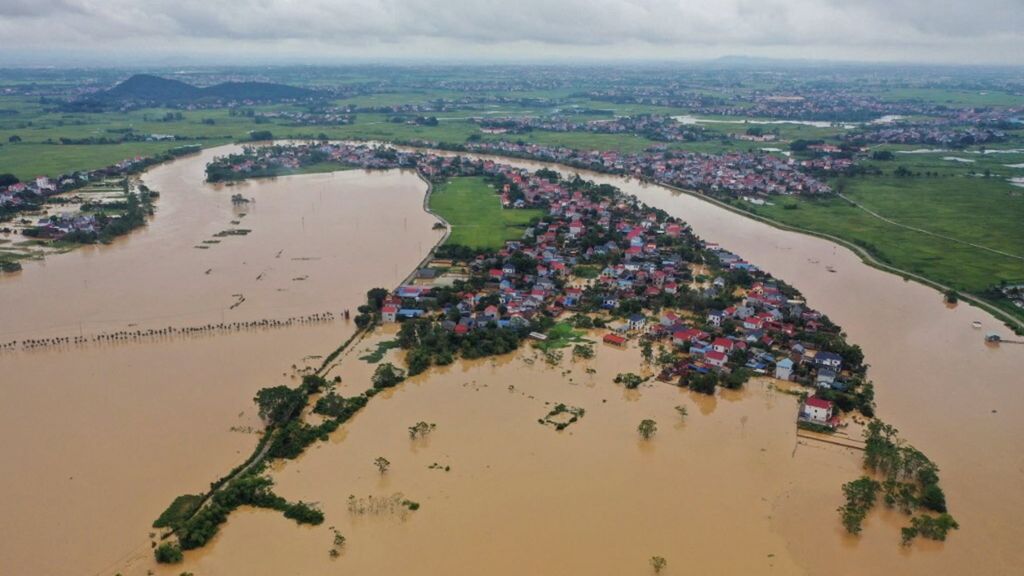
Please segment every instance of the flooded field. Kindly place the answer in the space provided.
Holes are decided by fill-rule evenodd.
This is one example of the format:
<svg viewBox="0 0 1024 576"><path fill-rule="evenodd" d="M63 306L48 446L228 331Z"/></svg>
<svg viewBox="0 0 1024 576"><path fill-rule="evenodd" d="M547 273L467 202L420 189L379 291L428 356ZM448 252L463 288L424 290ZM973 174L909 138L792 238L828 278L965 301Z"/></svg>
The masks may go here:
<svg viewBox="0 0 1024 576"><path fill-rule="evenodd" d="M149 524L177 494L201 490L247 456L257 441L258 420L251 398L263 386L292 382L292 367L309 355L327 355L355 329L351 322L335 321L217 335L175 336L129 343L76 345L0 353L0 433L5 439L0 451L8 473L1 475L0 574L112 574L123 559L142 549L148 554ZM27 264L21 273L0 278L0 341L291 317L331 311L336 315L363 303L367 288L396 285L441 236L422 207L425 184L411 174L346 172L256 181L219 190L201 183L205 162L223 148L152 169L143 180L162 193L151 225L108 246L91 247ZM215 237L215 233L236 227L252 230L247 235ZM242 207L231 203L234 192L253 200ZM204 250L193 247L215 238L222 241Z"/></svg>
<svg viewBox="0 0 1024 576"><path fill-rule="evenodd" d="M256 425L250 398L259 387L291 381L291 366L308 354L326 354L352 330L343 322L151 343L0 355L5 402L0 408L3 455L21 473L4 476L0 549L0 572L75 574L175 575L384 574L649 574L652 555L669 561L665 574L1011 574L1024 564L1024 530L1017 520L1024 511L1024 395L1019 392L1024 346L986 347L980 335L1002 327L983 311L962 305L947 310L937 292L864 266L851 252L824 241L771 228L685 195L623 179L588 175L612 183L688 221L699 235L735 251L793 285L864 348L882 416L939 464L952 511L962 526L945 545L919 541L909 550L898 545L903 516L874 512L859 540L844 535L835 510L841 502L840 484L859 475L859 453L795 437L796 398L759 379L740 392L706 397L653 381L632 392L612 383L615 373L640 369L639 351L599 345L596 359L548 366L531 351L432 370L374 398L366 409L296 461L276 465L272 473L281 497L318 503L327 516L323 526L300 527L273 511L241 509L205 549L188 553L183 565L157 567L147 545L148 524L175 494L198 491L246 455L257 436L231 430ZM21 304L0 310L0 332L61 333L82 323L94 329L121 329L129 323L216 322L355 308L368 287L398 283L439 236L422 210L423 183L410 174L353 172L256 182L220 191L201 185L201 163L190 159L152 171L146 183L164 193L152 226L113 246L61 256L0 284L0 292ZM389 332L381 331L350 349L338 370L343 396L367 389L374 366L357 357ZM538 422L559 402L586 410L583 418L560 433ZM418 511L386 503L374 513L359 512L359 499L397 496L420 503ZM233 226L253 230L202 250L192 247ZM425 439L412 440L407 429L420 420L437 425ZM228 199L235 192L255 199L241 219ZM645 417L658 421L658 433L641 441L636 427ZM333 559L333 528L347 539ZM91 282L83 304L75 300L83 277ZM392 462L384 476L372 464L380 455Z"/></svg>
<svg viewBox="0 0 1024 576"><path fill-rule="evenodd" d="M278 514L249 510L235 516L207 550L188 555L184 566L158 569L159 574L177 574L182 569L199 574L332 574L336 573L513 574L648 574L651 555L666 557L670 573L800 573L781 536L771 528L777 496L789 492L803 465L814 462L817 448L797 447L794 427L797 398L774 390L770 381L754 381L747 391L706 397L656 382L631 391L611 382L618 371L641 364L639 350L599 345L596 359L549 366L532 349L495 359L462 363L415 378L372 401L367 410L298 460L281 465L272 473L282 496L318 502L328 517L322 527L299 528ZM386 497L397 493L421 504L419 511L350 512L348 498ZM343 396L364 390L373 367L352 355L342 364ZM586 410L582 418L561 432L538 422L559 402ZM636 427L645 417L656 420L659 432L649 441L641 440ZM421 420L437 426L425 439L411 439L407 428ZM348 539L339 558L331 558L333 526ZM822 481L839 482L850 470L829 469ZM387 474L381 475L372 463L380 455L392 462ZM727 555L720 554L722 541L743 543ZM685 406L689 414L682 419L674 407ZM831 523L824 528L839 537Z"/></svg>

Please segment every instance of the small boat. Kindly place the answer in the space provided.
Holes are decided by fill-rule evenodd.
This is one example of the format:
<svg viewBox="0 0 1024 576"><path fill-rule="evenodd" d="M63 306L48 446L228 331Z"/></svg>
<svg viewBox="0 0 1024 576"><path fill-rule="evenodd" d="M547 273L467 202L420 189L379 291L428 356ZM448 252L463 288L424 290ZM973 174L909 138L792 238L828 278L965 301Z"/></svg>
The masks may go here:
<svg viewBox="0 0 1024 576"><path fill-rule="evenodd" d="M829 265L830 266L826 266L826 270L832 273L836 273L836 269L833 266Z"/></svg>
<svg viewBox="0 0 1024 576"><path fill-rule="evenodd" d="M975 321L972 323L972 327L975 329L979 329L982 327L982 323L979 321Z"/></svg>

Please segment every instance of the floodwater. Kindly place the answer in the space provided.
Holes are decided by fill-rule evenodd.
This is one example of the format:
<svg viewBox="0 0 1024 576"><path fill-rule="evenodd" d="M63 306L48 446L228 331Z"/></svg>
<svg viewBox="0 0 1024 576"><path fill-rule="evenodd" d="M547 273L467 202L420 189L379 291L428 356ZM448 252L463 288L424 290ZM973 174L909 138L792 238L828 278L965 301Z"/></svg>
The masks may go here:
<svg viewBox="0 0 1024 576"><path fill-rule="evenodd" d="M640 370L639 352L599 345L595 360L549 367L531 351L432 370L374 398L365 410L298 460L280 464L272 471L279 495L318 503L327 515L323 527L300 527L273 511L238 510L206 549L187 553L183 566L154 566L145 535L148 525L173 495L197 490L243 457L256 436L227 433L228 426L252 422L250 398L257 388L289 380L290 366L306 354L324 354L350 330L340 323L105 349L42 354L0 357L7 401L0 410L7 462L26 462L0 488L20 497L4 501L0 572L100 573L223 574L649 574L652 555L668 559L666 574L1011 574L1023 566L1024 459L1018 442L1024 432L1023 345L985 346L982 334L1006 331L988 314L963 304L947 310L938 292L864 266L853 253L825 241L778 230L666 188L592 174L688 221L701 237L721 243L794 285L865 349L882 416L939 464L950 507L962 526L945 545L918 541L908 550L899 546L902 515L876 511L859 539L844 535L835 509L841 502L840 484L859 475L859 453L795 437L796 399L760 380L742 392L706 397L655 382L629 392L611 382L617 372ZM382 276L352 289L349 273L335 280L339 306L353 307L368 286L394 284L387 269L396 259L399 278L419 259L395 247L364 267ZM408 222L429 243L437 237L419 206L423 187L411 174L348 174L353 191L378 177L390 180L376 192L409 187ZM373 339L354 346L339 368L342 395L367 389L373 366L357 359ZM398 493L421 504L420 510L385 509L379 514L351 514L349 495L385 497ZM587 410L582 419L562 432L536 422L558 401ZM255 295L230 314L258 304L271 311L274 294L253 289L253 274L239 274L247 281L223 289ZM635 428L644 417L658 421L658 433L651 441L640 441ZM407 429L420 420L438 425L425 440L411 441ZM261 229L251 215L242 220L254 233L226 241L253 241ZM188 241L190 246L225 226L219 220ZM348 539L333 559L333 527ZM393 463L382 477L372 463L379 455ZM260 213L271 203L254 185ZM289 178L276 190L302 194ZM390 234L400 226L397 220L376 225ZM331 244L324 256L349 249L346 244ZM212 258L218 246L188 253ZM51 312L26 298L42 318ZM683 421L674 410L686 405L689 415Z"/></svg>
<svg viewBox="0 0 1024 576"><path fill-rule="evenodd" d="M838 487L821 468L809 467L805 473L823 477L804 491L779 501L777 525L802 567L810 573L853 574L890 572L904 574L1018 573L1024 564L1024 525L1019 522L1024 512L1024 345L990 346L982 341L989 331L1011 336L1003 324L981 309L963 304L947 309L939 292L864 265L852 251L818 238L780 230L723 209L688 194L617 177L588 173L587 178L616 185L647 203L686 220L700 237L720 244L798 288L810 304L844 328L850 341L862 346L875 386L879 417L896 426L905 438L938 463L948 502L961 527L944 546L916 544L912 551L900 550L898 524L879 525L882 513L869 518L861 541L834 536L835 509L839 504ZM514 161L518 166L539 167L539 163ZM829 464L836 467L848 459L836 457ZM982 329L971 327L978 320Z"/></svg>
<svg viewBox="0 0 1024 576"><path fill-rule="evenodd" d="M596 359L576 362L567 355L558 367L547 366L534 350L481 361L463 362L417 377L373 399L366 410L299 459L279 465L273 473L279 495L319 503L327 518L320 527L299 527L278 513L246 509L234 516L206 550L188 554L184 565L160 568L149 562L129 567L141 575L147 568L171 576L183 570L201 574L275 575L280 574L649 574L651 556L664 556L670 564L667 573L800 574L783 537L772 528L775 500L766 496L789 493L803 463L815 464L815 447L794 459L796 398L771 389L767 380L753 383L746 391L706 397L658 382L631 391L611 382L617 372L640 367L639 348L620 349L598 343ZM422 505L417 511L355 514L348 510L349 497L388 496L397 493ZM372 368L352 354L341 366L342 395L359 393L366 387ZM583 417L562 432L538 422L558 403L585 409ZM658 431L650 441L641 440L636 427L646 417L657 421ZM437 426L425 439L411 439L407 428L422 420ZM330 556L334 527L348 539L337 559ZM824 480L839 482L854 469L827 469ZM381 475L372 463L380 455L392 462L387 474ZM689 414L683 420L674 407L685 406ZM736 550L722 554L725 541ZM837 535L831 522L825 529Z"/></svg>
<svg viewBox="0 0 1024 576"><path fill-rule="evenodd" d="M92 344L0 353L0 434L5 473L0 476L0 574L113 574L124 559L149 548L150 523L177 494L199 491L247 457L257 440L258 421L251 399L259 387L294 382L292 366L320 363L307 355L327 355L352 333L352 322L335 321L217 335L176 336L119 344ZM110 246L91 247L25 265L23 273L0 277L0 342L115 331L295 317L357 308L369 287L397 285L441 236L422 207L425 184L411 174L354 171L263 180L224 188L202 184L205 162L230 148L220 148L154 168L143 177L148 186L162 192L151 224ZM214 238L215 233L234 228L251 229L249 235ZM237 192L254 201L241 208L233 207L230 197ZM205 249L193 248L215 238L222 241Z"/></svg>
<svg viewBox="0 0 1024 576"><path fill-rule="evenodd" d="M801 125L819 128L824 128L837 127L845 129L854 129L858 123L822 121L792 120L787 119L777 120L751 119L740 117L733 119L702 118L689 115L683 115L681 116L673 116L673 119L684 125L703 124L738 124L761 125L775 125L786 124Z"/></svg>

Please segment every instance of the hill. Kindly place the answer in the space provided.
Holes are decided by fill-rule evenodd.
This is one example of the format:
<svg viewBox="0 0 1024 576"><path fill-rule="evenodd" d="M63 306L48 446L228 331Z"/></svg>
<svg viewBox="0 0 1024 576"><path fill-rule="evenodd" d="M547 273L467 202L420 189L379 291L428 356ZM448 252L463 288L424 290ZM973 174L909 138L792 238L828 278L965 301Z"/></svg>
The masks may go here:
<svg viewBox="0 0 1024 576"><path fill-rule="evenodd" d="M128 100L179 101L199 98L202 92L199 88L179 81L146 74L137 74L118 84L112 88L98 95L98 99L119 101Z"/></svg>
<svg viewBox="0 0 1024 576"><path fill-rule="evenodd" d="M106 91L93 95L85 101L91 104L122 104L126 103L179 104L219 100L241 100L270 101L293 100L314 97L316 92L303 88L280 84L261 82L226 82L203 88L196 87L180 81L147 74L136 74Z"/></svg>

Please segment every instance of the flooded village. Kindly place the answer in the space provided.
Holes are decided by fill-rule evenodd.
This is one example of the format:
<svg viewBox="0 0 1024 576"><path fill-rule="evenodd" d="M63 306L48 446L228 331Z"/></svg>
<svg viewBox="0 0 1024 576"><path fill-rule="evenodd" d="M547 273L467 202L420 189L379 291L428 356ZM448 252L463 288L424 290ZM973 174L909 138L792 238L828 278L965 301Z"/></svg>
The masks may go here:
<svg viewBox="0 0 1024 576"><path fill-rule="evenodd" d="M535 571L646 573L652 557L664 557L672 568L813 574L885 569L924 574L940 564L977 565L968 547L994 545L1016 536L1008 523L996 533L979 526L978 513L998 515L988 496L964 481L985 468L959 450L967 441L943 442L908 410L921 386L900 387L900 371L929 356L906 348L877 353L935 310L924 287L889 279L823 240L809 239L795 256L793 236L663 188L595 173L585 181L556 166L333 144L322 151L344 166L372 169L203 186L208 164L230 166L241 149L216 150L157 168L143 180L162 195L152 224L113 245L66 254L0 282L14 296L50 290L60 308L2 312L19 340L111 331L325 316L276 328L130 344L83 341L72 347L0 351L0 368L19 381L61 381L60 373L83 374L40 405L16 394L7 434L34 429L23 420L46 412L62 423L34 438L18 432L16 446L45 442L106 423L160 430L96 452L94 442L113 441L102 429L49 454L24 454L35 468L5 487L26 497L3 511L24 528L49 492L64 493L38 529L7 533L8 556L43 571L135 574L333 572L340 569L469 573L486 564L499 574ZM324 523L300 527L274 510L246 507L236 509L205 546L185 553L184 564L157 565L151 547L167 541L150 525L176 494L200 492L253 451L263 422L249 398L272 384L292 386L317 373L331 388L314 392L312 405L333 394L347 401L375 390L367 405L304 453L269 462L264 472L287 501L313 503ZM844 501L841 485L863 475L861 450L812 439L836 427L840 436L859 440L861 424L872 414L876 410L936 462L959 529L943 544L919 538L908 548L899 541L909 516L880 506L868 515L861 536L847 535L836 510ZM524 238L493 252L439 248L423 260L443 234L423 207L424 183L411 169L427 180L484 175L505 207L543 207ZM1007 374L1019 358L983 347L966 320L999 325L980 311L962 307L934 322L968 327L935 346L975 346L979 360L950 373ZM116 485L133 507L103 519L112 536L100 546L84 538L100 511L120 506L114 499L84 506L87 494ZM998 392L959 392L938 403L951 426ZM93 285L82 303L60 298L60 278L93 265L109 268L85 276ZM197 250L195 246L242 219L251 233ZM74 543L61 554L45 554L42 543L56 526ZM67 469L62 485L29 486L34 470ZM166 306L175 320L163 318L146 294L176 285ZM399 370L401 383L375 387L382 366ZM718 552L722 538L741 538L746 544L724 559ZM327 363L328 354L354 333L380 322ZM900 316L882 298L869 305L862 297L885 287ZM1022 407L1013 399L991 417L1016 418ZM127 451L142 457L156 476L117 456ZM566 412L579 415L561 429L542 423ZM646 441L636 429L646 419L657 423L657 432ZM103 381L116 405L89 398ZM241 219L229 196L253 197ZM330 419L310 409L301 413L307 427ZM437 425L420 438L408 431L418 421ZM1015 560L992 556L985 561L996 572ZM994 428L987 424L963 431L991 439ZM394 287L378 300L366 302L368 289ZM454 538L465 546L458 560L446 551ZM163 256L146 250L175 239ZM886 339L869 337L880 325L890 330ZM350 323L337 315L364 306ZM1007 473L1004 493L1013 494L1015 478ZM219 358L250 358L243 368ZM950 382L935 371L929 383ZM52 318L44 327L28 318Z"/></svg>

